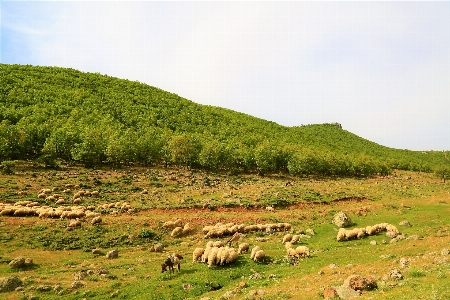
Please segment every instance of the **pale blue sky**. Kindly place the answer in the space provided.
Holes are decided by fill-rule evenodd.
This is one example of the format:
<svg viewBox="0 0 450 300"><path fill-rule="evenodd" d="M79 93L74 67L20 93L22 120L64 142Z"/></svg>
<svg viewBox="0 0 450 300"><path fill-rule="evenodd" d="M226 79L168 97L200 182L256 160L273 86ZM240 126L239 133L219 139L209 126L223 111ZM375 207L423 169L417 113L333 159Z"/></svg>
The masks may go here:
<svg viewBox="0 0 450 300"><path fill-rule="evenodd" d="M194 1L98 1L1 1L0 5L1 13L1 63L68 67L143 82L177 94L195 102L228 108L288 126L323 123L338 122L347 130L367 139L389 147L416 150L450 150L450 1L418 2L342 1L320 2L295 1L283 2L261 1L208 2Z"/></svg>

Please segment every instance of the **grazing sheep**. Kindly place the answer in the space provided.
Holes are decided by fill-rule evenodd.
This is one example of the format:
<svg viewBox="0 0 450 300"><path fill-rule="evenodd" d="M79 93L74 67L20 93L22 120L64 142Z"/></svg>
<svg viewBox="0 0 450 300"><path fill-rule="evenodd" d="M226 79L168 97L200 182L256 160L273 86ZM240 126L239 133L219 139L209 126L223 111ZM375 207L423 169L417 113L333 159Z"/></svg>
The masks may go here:
<svg viewBox="0 0 450 300"><path fill-rule="evenodd" d="M287 242L291 242L293 236L291 234L287 234L283 237L282 242L284 244Z"/></svg>
<svg viewBox="0 0 450 300"><path fill-rule="evenodd" d="M198 261L198 260L203 254L205 250L206 249L200 248L196 248L193 253L193 263Z"/></svg>
<svg viewBox="0 0 450 300"><path fill-rule="evenodd" d="M259 262L260 261L264 258L265 258L265 254L264 250L259 250L255 252L253 259L255 262Z"/></svg>
<svg viewBox="0 0 450 300"><path fill-rule="evenodd" d="M310 255L310 251L308 247L304 246L298 246L295 250L298 256L301 257L309 257Z"/></svg>
<svg viewBox="0 0 450 300"><path fill-rule="evenodd" d="M287 256L290 257L298 257L297 251L295 249L291 248L290 248L286 250L287 252Z"/></svg>
<svg viewBox="0 0 450 300"><path fill-rule="evenodd" d="M241 243L243 244L239 244L238 248L238 252L236 253L240 254L244 252L248 252L249 248L249 244L247 243Z"/></svg>
<svg viewBox="0 0 450 300"><path fill-rule="evenodd" d="M68 226L69 227L71 228L76 227L81 227L81 221L77 219L75 220L70 220Z"/></svg>
<svg viewBox="0 0 450 300"><path fill-rule="evenodd" d="M288 249L293 247L293 244L290 242L286 242L285 245L285 249Z"/></svg>
<svg viewBox="0 0 450 300"><path fill-rule="evenodd" d="M241 233L237 232L227 241L226 242L227 245L228 243L231 248L233 242L239 243L237 242L239 241L241 237Z"/></svg>
<svg viewBox="0 0 450 300"><path fill-rule="evenodd" d="M92 225L100 224L102 223L102 219L101 216L96 216L98 217L94 217L91 222Z"/></svg>
<svg viewBox="0 0 450 300"><path fill-rule="evenodd" d="M176 227L176 229L175 227L171 233L171 237L176 237L181 235L183 231L183 228L179 227Z"/></svg>
<svg viewBox="0 0 450 300"><path fill-rule="evenodd" d="M253 247L251 251L251 255L250 258L253 259L254 259L254 257L257 251L261 250L262 249L258 246L254 246L256 247Z"/></svg>
<svg viewBox="0 0 450 300"><path fill-rule="evenodd" d="M214 265L216 261L217 255L219 248L217 247L213 247L209 252L207 260L208 264L209 269L210 268Z"/></svg>
<svg viewBox="0 0 450 300"><path fill-rule="evenodd" d="M291 241L289 241L293 244L300 242L301 242L300 239L301 238L300 235L293 235Z"/></svg>

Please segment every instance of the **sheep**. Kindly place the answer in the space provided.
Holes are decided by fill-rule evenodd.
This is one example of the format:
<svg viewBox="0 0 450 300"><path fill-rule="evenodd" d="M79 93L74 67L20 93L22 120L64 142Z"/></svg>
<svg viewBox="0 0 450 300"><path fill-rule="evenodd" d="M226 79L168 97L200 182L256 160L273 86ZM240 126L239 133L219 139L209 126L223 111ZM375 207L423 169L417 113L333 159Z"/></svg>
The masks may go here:
<svg viewBox="0 0 450 300"><path fill-rule="evenodd" d="M254 257L257 251L261 250L262 249L258 246L254 246L256 247L253 247L251 251L251 255L250 258L253 259L254 259Z"/></svg>
<svg viewBox="0 0 450 300"><path fill-rule="evenodd" d="M290 242L286 242L285 245L285 249L288 249L293 247L293 244Z"/></svg>
<svg viewBox="0 0 450 300"><path fill-rule="evenodd" d="M196 248L193 253L193 263L197 262L200 257L201 259L201 257L203 254L205 250L204 248Z"/></svg>
<svg viewBox="0 0 450 300"><path fill-rule="evenodd" d="M286 250L287 252L287 256L290 257L298 257L297 251L295 249L291 248L290 248Z"/></svg>
<svg viewBox="0 0 450 300"><path fill-rule="evenodd" d="M300 239L300 235L293 235L291 241L289 241L293 244L298 243L296 242L301 242Z"/></svg>
<svg viewBox="0 0 450 300"><path fill-rule="evenodd" d="M225 242L228 243L231 248L233 242L239 243L237 242L240 240L241 236L241 234L237 232L227 241Z"/></svg>
<svg viewBox="0 0 450 300"><path fill-rule="evenodd" d="M292 240L292 236L291 234L287 234L283 237L282 242L284 245L286 242L290 242Z"/></svg>
<svg viewBox="0 0 450 300"><path fill-rule="evenodd" d="M264 250L259 250L255 252L253 259L255 262L259 262L260 261L264 258L265 258L265 254Z"/></svg>
<svg viewBox="0 0 450 300"><path fill-rule="evenodd" d="M190 233L192 231L193 231L194 228L189 224L191 223L186 223L183 228L182 230L182 234L184 235Z"/></svg>
<svg viewBox="0 0 450 300"><path fill-rule="evenodd" d="M274 207L270 206L268 206L264 209L266 209L266 211L270 212L274 212L275 211Z"/></svg>
<svg viewBox="0 0 450 300"><path fill-rule="evenodd" d="M171 233L171 237L176 237L182 234L183 230L184 229L180 227L176 227L176 229L175 227Z"/></svg>
<svg viewBox="0 0 450 300"><path fill-rule="evenodd" d="M212 247L208 255L207 262L208 260L208 267L211 268L214 264L216 260L217 255L219 248L217 247Z"/></svg>
<svg viewBox="0 0 450 300"><path fill-rule="evenodd" d="M238 248L238 252L236 253L240 254L244 252L248 252L249 248L249 244L247 243L241 243L243 244L239 244Z"/></svg>
<svg viewBox="0 0 450 300"><path fill-rule="evenodd" d="M101 216L97 216L93 218L91 222L92 225L100 224L102 223L102 219Z"/></svg>
<svg viewBox="0 0 450 300"><path fill-rule="evenodd" d="M295 250L298 256L301 257L305 257L303 256L309 257L310 255L310 251L308 247L304 246L298 246Z"/></svg>
<svg viewBox="0 0 450 300"><path fill-rule="evenodd" d="M76 227L81 227L81 221L78 219L74 220L70 220L68 226L69 227L71 228Z"/></svg>

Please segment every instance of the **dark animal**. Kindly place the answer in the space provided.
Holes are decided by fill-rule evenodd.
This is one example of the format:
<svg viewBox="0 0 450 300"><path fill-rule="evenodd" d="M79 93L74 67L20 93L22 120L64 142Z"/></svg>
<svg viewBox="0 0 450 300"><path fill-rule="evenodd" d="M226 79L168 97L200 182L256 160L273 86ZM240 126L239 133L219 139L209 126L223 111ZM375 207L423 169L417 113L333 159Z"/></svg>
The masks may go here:
<svg viewBox="0 0 450 300"><path fill-rule="evenodd" d="M180 272L181 267L180 266L180 260L184 259L182 258L184 257L177 253L176 254L174 253L167 258L163 264L161 264L162 274L165 270L166 272L168 267L169 271L170 274L170 272L174 273L174 266L177 266L178 271Z"/></svg>

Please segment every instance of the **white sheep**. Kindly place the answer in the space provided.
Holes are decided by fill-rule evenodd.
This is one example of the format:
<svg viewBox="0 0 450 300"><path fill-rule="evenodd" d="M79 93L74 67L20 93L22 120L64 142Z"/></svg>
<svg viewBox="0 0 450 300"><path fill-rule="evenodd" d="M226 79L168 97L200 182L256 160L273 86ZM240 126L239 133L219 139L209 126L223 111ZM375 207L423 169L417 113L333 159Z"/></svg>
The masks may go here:
<svg viewBox="0 0 450 300"><path fill-rule="evenodd" d="M92 225L100 224L102 223L102 219L101 216L97 216L93 218L91 222Z"/></svg>
<svg viewBox="0 0 450 300"><path fill-rule="evenodd" d="M258 246L254 246L256 247L253 247L251 251L251 255L250 258L253 259L254 259L254 257L257 251L261 250L262 249Z"/></svg>
<svg viewBox="0 0 450 300"><path fill-rule="evenodd" d="M176 227L176 229L175 227L171 233L171 237L176 237L181 235L183 231L183 228L179 227Z"/></svg>
<svg viewBox="0 0 450 300"><path fill-rule="evenodd" d="M196 248L193 252L193 263L197 262L200 257L201 259L201 257L205 251L205 249L203 248Z"/></svg>
<svg viewBox="0 0 450 300"><path fill-rule="evenodd" d="M298 256L303 257L309 257L310 255L310 251L308 247L304 246L298 246L295 250Z"/></svg>
<svg viewBox="0 0 450 300"><path fill-rule="evenodd" d="M238 252L236 253L240 254L244 252L248 252L249 248L249 244L247 243L241 243L240 245L239 243Z"/></svg>
<svg viewBox="0 0 450 300"><path fill-rule="evenodd" d="M262 260L265 256L265 254L264 250L259 250L255 252L253 259L256 262L258 262Z"/></svg>
<svg viewBox="0 0 450 300"><path fill-rule="evenodd" d="M282 242L284 244L287 242L291 242L291 241L293 237L291 234L287 234L283 237Z"/></svg>
<svg viewBox="0 0 450 300"><path fill-rule="evenodd" d="M300 239L301 238L300 235L293 235L291 241L289 241L293 244L300 242L301 242Z"/></svg>
<svg viewBox="0 0 450 300"><path fill-rule="evenodd" d="M213 247L209 252L207 260L208 262L208 267L210 268L214 265L216 261L217 255L219 248L217 247Z"/></svg>

